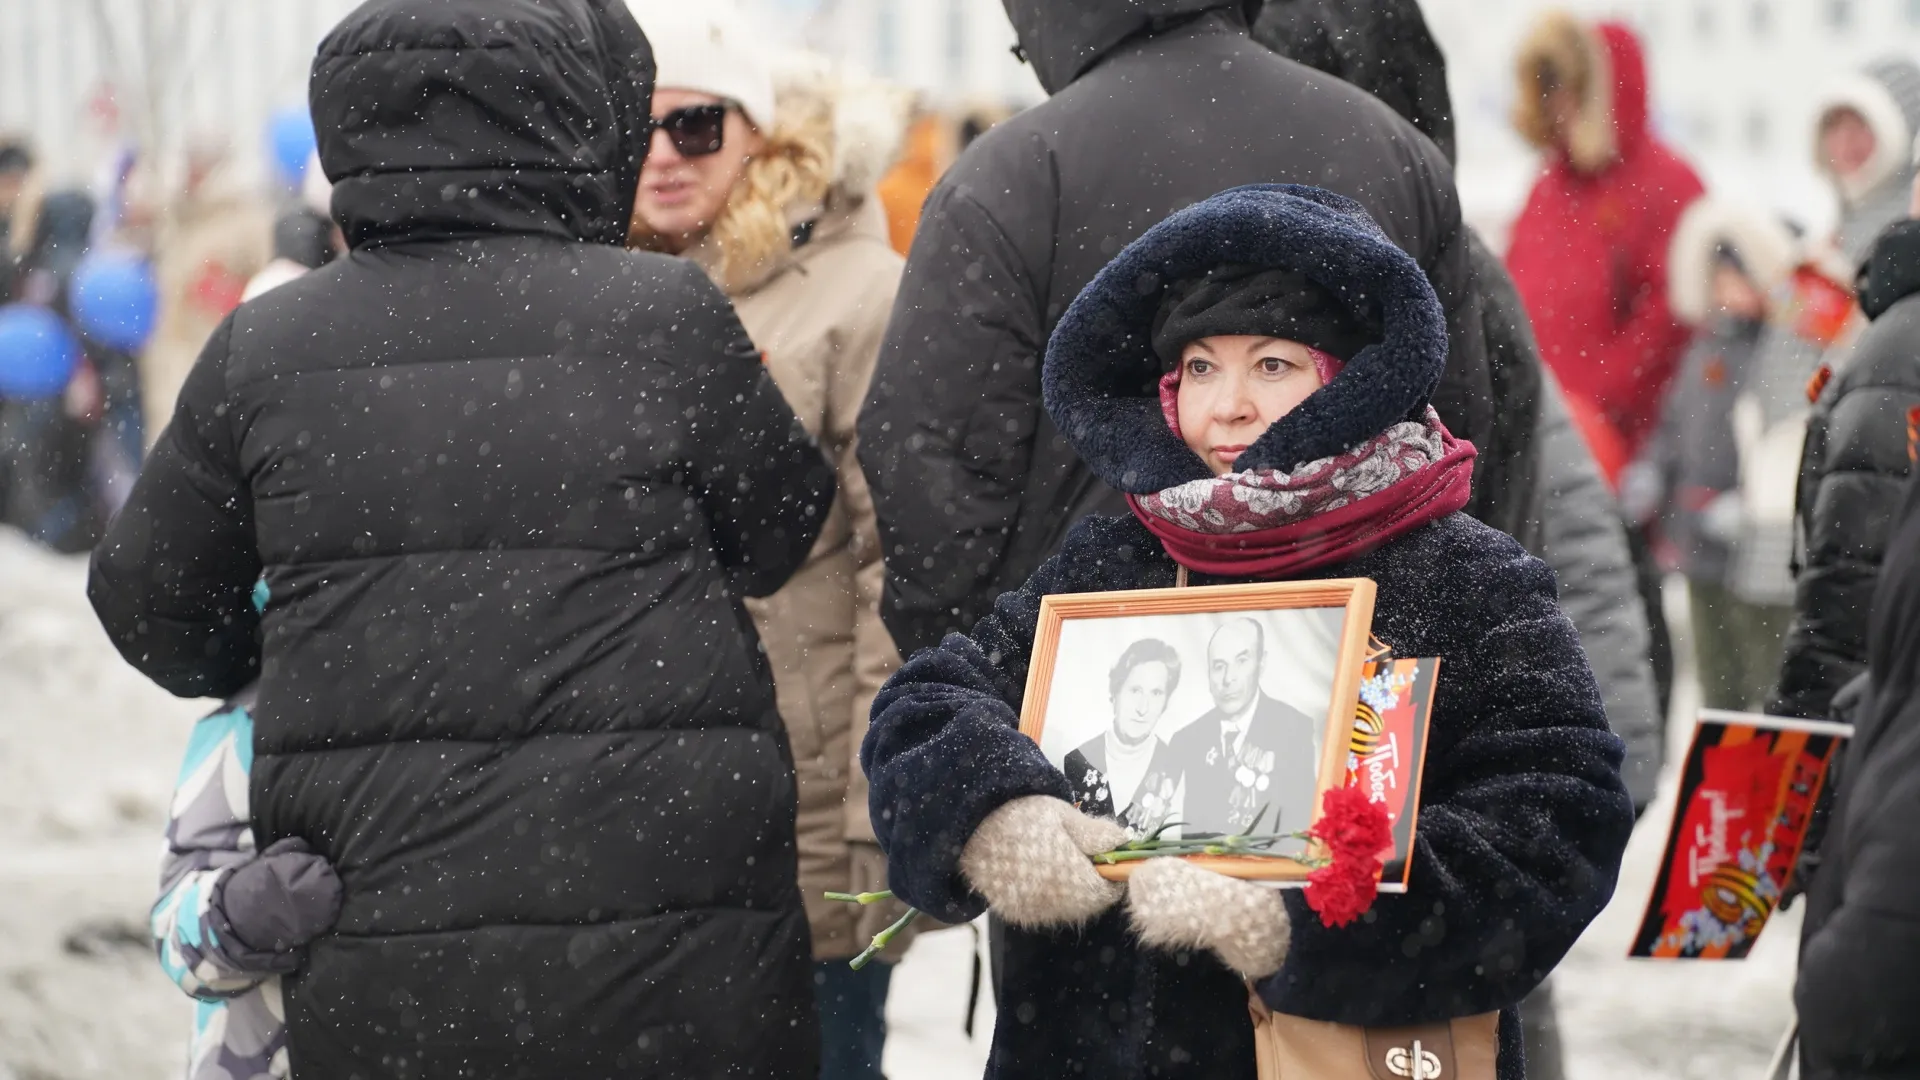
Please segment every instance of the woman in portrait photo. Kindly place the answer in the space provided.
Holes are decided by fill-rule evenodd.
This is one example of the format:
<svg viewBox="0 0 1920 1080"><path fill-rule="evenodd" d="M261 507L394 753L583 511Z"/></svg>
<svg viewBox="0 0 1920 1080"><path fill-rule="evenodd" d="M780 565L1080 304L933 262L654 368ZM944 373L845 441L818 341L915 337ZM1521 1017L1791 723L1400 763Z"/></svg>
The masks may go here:
<svg viewBox="0 0 1920 1080"><path fill-rule="evenodd" d="M1113 717L1109 729L1066 755L1063 769L1073 790L1072 800L1086 813L1116 819L1136 834L1144 834L1177 817L1179 773L1170 766L1166 742L1155 733L1181 677L1180 655L1164 641L1146 637L1129 645L1111 669L1108 680Z"/></svg>

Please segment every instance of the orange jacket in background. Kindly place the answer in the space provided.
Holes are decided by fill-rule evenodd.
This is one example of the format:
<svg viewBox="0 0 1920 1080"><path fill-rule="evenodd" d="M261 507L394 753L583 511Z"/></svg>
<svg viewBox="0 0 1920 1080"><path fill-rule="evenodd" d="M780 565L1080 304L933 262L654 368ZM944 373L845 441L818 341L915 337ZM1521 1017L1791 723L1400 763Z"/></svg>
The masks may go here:
<svg viewBox="0 0 1920 1080"><path fill-rule="evenodd" d="M953 135L944 117L927 113L915 121L908 132L906 148L900 159L878 184L877 193L885 209L891 246L903 256L907 253L918 225L924 201L953 158Z"/></svg>

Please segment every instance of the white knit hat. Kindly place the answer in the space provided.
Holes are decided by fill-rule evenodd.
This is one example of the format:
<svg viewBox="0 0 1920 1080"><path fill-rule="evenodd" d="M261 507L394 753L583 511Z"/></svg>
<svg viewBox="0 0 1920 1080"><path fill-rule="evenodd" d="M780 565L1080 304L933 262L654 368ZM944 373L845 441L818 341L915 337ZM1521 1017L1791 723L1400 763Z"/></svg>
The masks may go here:
<svg viewBox="0 0 1920 1080"><path fill-rule="evenodd" d="M729 99L739 104L747 119L763 132L770 130L775 120L776 98L771 58L728 0L628 0L629 6L649 41L657 67L655 87L682 89Z"/></svg>

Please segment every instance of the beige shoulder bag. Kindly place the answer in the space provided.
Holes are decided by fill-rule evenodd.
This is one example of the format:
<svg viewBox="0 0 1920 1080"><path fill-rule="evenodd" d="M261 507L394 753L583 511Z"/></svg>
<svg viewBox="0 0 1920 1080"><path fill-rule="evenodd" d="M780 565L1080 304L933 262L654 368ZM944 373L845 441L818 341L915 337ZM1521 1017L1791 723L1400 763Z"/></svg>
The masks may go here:
<svg viewBox="0 0 1920 1080"><path fill-rule="evenodd" d="M1309 1020L1271 1011L1251 989L1249 1005L1253 1017L1258 1080L1496 1080L1499 1014L1494 1012L1442 1022L1402 1027L1364 1027Z"/></svg>

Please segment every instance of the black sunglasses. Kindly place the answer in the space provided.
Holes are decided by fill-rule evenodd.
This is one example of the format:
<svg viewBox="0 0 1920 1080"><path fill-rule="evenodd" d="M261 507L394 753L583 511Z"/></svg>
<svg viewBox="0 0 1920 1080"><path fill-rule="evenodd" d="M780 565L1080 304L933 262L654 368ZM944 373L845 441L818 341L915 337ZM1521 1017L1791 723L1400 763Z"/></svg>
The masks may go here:
<svg viewBox="0 0 1920 1080"><path fill-rule="evenodd" d="M714 154L723 148L726 115L733 103L727 103L692 105L673 110L661 118L649 120L648 138L657 130L664 130L680 155L690 158Z"/></svg>

